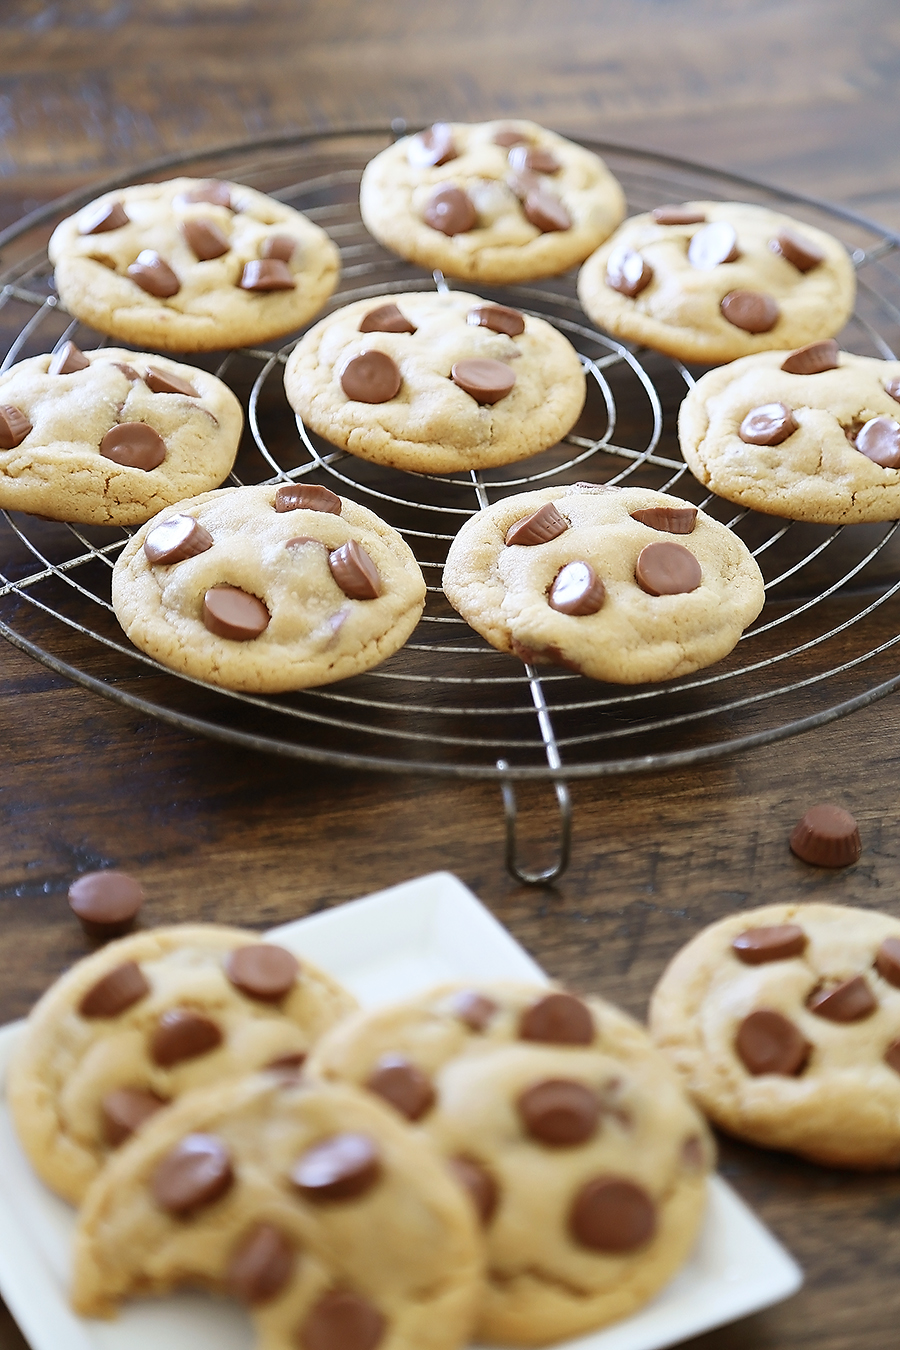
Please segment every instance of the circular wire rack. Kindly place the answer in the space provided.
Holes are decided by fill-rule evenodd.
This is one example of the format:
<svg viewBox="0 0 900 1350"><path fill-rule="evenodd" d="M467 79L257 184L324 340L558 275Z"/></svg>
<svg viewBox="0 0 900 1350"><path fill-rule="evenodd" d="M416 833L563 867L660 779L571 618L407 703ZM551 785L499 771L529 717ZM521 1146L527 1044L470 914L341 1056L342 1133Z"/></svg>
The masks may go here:
<svg viewBox="0 0 900 1350"><path fill-rule="evenodd" d="M516 779L552 779L568 831L566 780L662 768L711 758L813 728L871 702L900 684L900 544L896 522L839 528L795 523L735 507L707 493L690 475L678 451L676 409L699 372L655 352L615 341L592 326L579 307L572 273L529 285L478 288L478 293L548 319L575 345L587 374L589 392L583 415L563 442L544 453L500 469L451 475L412 474L373 465L334 448L298 422L283 395L282 370L293 343L187 358L224 378L243 401L247 425L231 484L306 480L324 484L376 511L404 536L419 560L429 587L425 613L405 647L374 670L329 686L273 697L228 692L170 672L126 642L110 606L110 572L129 530L61 524L14 512L0 512L0 633L46 665L98 693L188 730L260 750L341 766L499 780L514 825ZM440 577L448 546L465 519L508 494L577 481L652 487L688 499L734 531L750 548L764 573L767 604L728 659L679 680L640 686L605 685L557 667L533 667L492 649L447 605ZM44 207L0 234L0 337L5 355L1 368L72 339L84 349L107 341L66 315L55 294L45 245L55 223L102 190L180 173L237 180L271 194L323 225L341 250L343 271L328 311L357 299L450 284L394 257L367 235L358 211L358 180L367 161L402 130L397 125L259 141L191 158L173 157ZM840 340L849 351L891 359L900 347L900 239L849 211L679 160L588 140L623 184L631 212L690 199L744 200L782 209L843 239L858 270L858 305Z"/></svg>

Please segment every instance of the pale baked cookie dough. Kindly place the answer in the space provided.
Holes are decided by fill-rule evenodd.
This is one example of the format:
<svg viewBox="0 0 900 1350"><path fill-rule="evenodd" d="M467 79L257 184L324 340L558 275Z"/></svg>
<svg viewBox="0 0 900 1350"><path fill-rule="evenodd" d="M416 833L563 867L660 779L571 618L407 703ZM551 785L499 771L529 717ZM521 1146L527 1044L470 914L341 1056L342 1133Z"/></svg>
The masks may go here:
<svg viewBox="0 0 900 1350"><path fill-rule="evenodd" d="M686 203L677 212L704 218L686 223L660 223L651 212L630 218L585 262L578 279L579 300L591 319L610 333L688 361L716 364L764 350L792 348L838 333L851 314L855 296L855 274L845 246L824 231L766 208L748 204L699 201ZM715 261L732 253L733 261ZM781 237L785 246L771 247ZM625 289L615 290L610 278Z"/></svg>
<svg viewBox="0 0 900 1350"><path fill-rule="evenodd" d="M577 484L550 488L506 498L469 519L450 546L443 574L444 594L467 622L493 645L528 662L561 664L596 679L627 684L675 678L725 657L763 607L763 578L747 547L730 530L682 500L646 489ZM536 522L519 540L509 532L525 530L524 521L540 512ZM635 512L644 512L654 524L635 518Z"/></svg>
<svg viewBox="0 0 900 1350"><path fill-rule="evenodd" d="M83 959L58 979L33 1008L9 1066L6 1091L20 1141L42 1181L69 1201L77 1203L112 1152L155 1111L194 1088L246 1073L277 1060L302 1061L316 1038L356 1006L353 997L327 974L249 931L214 925L180 925L128 936Z"/></svg>
<svg viewBox="0 0 900 1350"><path fill-rule="evenodd" d="M577 352L563 335L545 321L461 292L397 294L355 302L320 321L299 341L286 365L284 379L288 400L310 428L342 448L364 459L414 472L457 472L506 464L535 454L555 444L575 423L585 400L586 380ZM396 368L394 384L346 392L348 363L374 352ZM487 390L492 402L454 382L461 363L491 362L488 372L513 386L499 397L498 386ZM414 332L360 329L388 304L396 309ZM524 330L513 335L469 318L487 312L492 323L503 323L496 311L519 317L506 326ZM362 399L389 393L397 385L393 395L375 403Z"/></svg>
<svg viewBox="0 0 900 1350"><path fill-rule="evenodd" d="M796 520L830 524L891 520L900 516L900 363L838 352L835 344L817 344L813 362L807 353L770 352L748 357L704 375L688 393L679 411L679 437L683 455L694 476L721 497L759 511ZM796 373L782 368L785 362L795 367L806 357L814 373Z"/></svg>
<svg viewBox="0 0 900 1350"><path fill-rule="evenodd" d="M370 668L396 651L412 633L424 607L425 583L412 551L397 532L365 508L324 489L285 484L220 490L189 500L157 517L133 536L117 560L112 577L112 602L119 621L132 643L173 670L231 689L276 692L329 683ZM167 550L173 538L179 541L174 558Z"/></svg>
<svg viewBox="0 0 900 1350"><path fill-rule="evenodd" d="M382 244L420 266L442 269L448 276L503 284L556 275L583 261L617 226L625 214L625 199L620 185L596 154L530 121L506 120L472 124L460 123L438 124L424 133L401 139L375 157L365 169L360 186L360 208L365 226ZM469 225L452 235L425 222L428 205L437 188L453 186L468 202L468 216L456 218L455 225ZM461 210L458 197L450 209ZM438 157L442 163L420 162ZM452 217L445 228L455 228Z"/></svg>
<svg viewBox="0 0 900 1350"><path fill-rule="evenodd" d="M208 372L155 355L110 348L82 353L69 342L58 354L27 358L0 375L0 507L36 513L52 519L93 524L140 525L169 504L217 486L229 475L237 453L244 421L239 401L224 383Z"/></svg>
<svg viewBox="0 0 900 1350"><path fill-rule="evenodd" d="M705 928L675 956L656 987L650 1005L650 1033L678 1071L700 1108L724 1130L766 1147L789 1150L826 1165L859 1168L897 1167L900 1162L900 920L884 913L820 903L776 904L736 914Z"/></svg>
<svg viewBox="0 0 900 1350"><path fill-rule="evenodd" d="M707 1129L643 1029L618 1009L600 999L581 999L557 989L513 983L444 986L390 1007L354 1014L321 1040L306 1069L311 1078L350 1082L382 1097L430 1138L474 1201L487 1245L487 1283L476 1338L504 1344L548 1344L628 1316L656 1293L688 1257L702 1219L713 1150Z"/></svg>
<svg viewBox="0 0 900 1350"><path fill-rule="evenodd" d="M298 329L321 309L336 287L340 254L325 232L299 212L245 185L215 180L180 178L166 182L137 185L108 192L56 226L48 246L60 298L69 312L98 331L128 342L176 352L209 351L267 341Z"/></svg>
<svg viewBox="0 0 900 1350"><path fill-rule="evenodd" d="M114 1159L86 1197L75 1236L73 1303L86 1316L110 1315L124 1298L164 1293L186 1283L234 1294L248 1304L255 1324L257 1350L456 1350L467 1341L481 1287L482 1255L469 1205L433 1150L385 1106L353 1088L331 1085L302 1085L274 1074L263 1074L193 1093L151 1123Z"/></svg>

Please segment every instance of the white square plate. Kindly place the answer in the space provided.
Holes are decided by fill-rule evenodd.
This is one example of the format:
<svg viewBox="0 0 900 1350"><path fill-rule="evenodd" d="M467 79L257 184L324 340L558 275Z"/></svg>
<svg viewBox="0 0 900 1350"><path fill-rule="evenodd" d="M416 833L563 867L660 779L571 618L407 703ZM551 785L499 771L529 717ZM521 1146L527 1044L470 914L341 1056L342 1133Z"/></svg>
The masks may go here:
<svg viewBox="0 0 900 1350"><path fill-rule="evenodd" d="M21 1024L0 1028L0 1291L34 1350L174 1350L252 1350L253 1338L248 1316L233 1302L192 1293L129 1304L118 1320L109 1323L76 1317L68 1307L69 1249L75 1214L37 1181L17 1141L2 1088L5 1065ZM545 982L548 977L455 876L436 873L272 930L277 941L312 960L346 984L364 1005L372 1006L409 995L444 980L514 978ZM604 1330L567 1342L564 1350L657 1350L780 1301L799 1289L803 1275L795 1262L730 1188L717 1177L713 1180L707 1219L693 1257L669 1286L637 1315Z"/></svg>

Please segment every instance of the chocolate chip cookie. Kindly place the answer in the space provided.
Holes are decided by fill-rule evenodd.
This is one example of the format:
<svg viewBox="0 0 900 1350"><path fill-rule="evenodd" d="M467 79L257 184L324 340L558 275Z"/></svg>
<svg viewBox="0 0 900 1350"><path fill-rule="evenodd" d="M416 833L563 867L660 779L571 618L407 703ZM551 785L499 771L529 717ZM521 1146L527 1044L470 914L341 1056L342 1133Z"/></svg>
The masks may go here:
<svg viewBox="0 0 900 1350"><path fill-rule="evenodd" d="M468 520L450 546L443 574L443 588L451 604L489 643L530 663L557 663L596 679L628 684L675 678L725 657L763 607L763 578L749 550L731 531L685 501L646 489L577 484L550 488L506 498Z"/></svg>
<svg viewBox="0 0 900 1350"><path fill-rule="evenodd" d="M789 1150L826 1165L859 1168L896 1167L900 1162L900 920L886 914L822 903L772 905L735 914L704 929L675 956L656 987L650 1005L650 1033L678 1071L700 1108L723 1129L765 1147Z"/></svg>
<svg viewBox="0 0 900 1350"><path fill-rule="evenodd" d="M515 984L446 985L398 1005L353 1015L321 1040L306 1070L312 1079L349 1082L378 1096L431 1139L470 1198L488 1245L487 1287L476 1336L504 1344L548 1344L625 1317L652 1297L688 1256L704 1212L706 1175L714 1157L708 1132L644 1031L612 1005L547 987Z"/></svg>
<svg viewBox="0 0 900 1350"><path fill-rule="evenodd" d="M583 406L587 385L578 355L567 339L548 322L464 292L425 292L358 301L326 317L305 334L288 360L284 377L288 401L311 429L359 457L413 472L455 472L506 464L548 449L570 430Z"/></svg>
<svg viewBox="0 0 900 1350"><path fill-rule="evenodd" d="M414 555L400 535L375 514L319 485L288 483L222 490L197 497L159 515L133 536L117 560L112 578L112 601L118 620L133 643L171 669L231 689L275 692L329 683L372 667L396 651L415 628L425 603L425 584Z"/></svg>
<svg viewBox="0 0 900 1350"><path fill-rule="evenodd" d="M40 1178L66 1199L77 1203L108 1157L150 1117L190 1089L244 1073L276 1061L300 1064L316 1038L356 1005L352 997L322 970L248 931L211 925L183 925L130 935L75 964L47 991L32 1011L10 1065L6 1089L19 1138Z"/></svg>
<svg viewBox="0 0 900 1350"><path fill-rule="evenodd" d="M423 132L401 139L375 157L365 169L360 186L360 209L367 228L385 247L428 269L438 268L453 277L503 284L556 275L583 261L617 226L625 214L625 198L620 186L598 155L532 122L517 120L475 124L438 122Z"/></svg>
<svg viewBox="0 0 900 1350"><path fill-rule="evenodd" d="M716 364L764 350L793 348L837 334L851 315L855 294L855 274L845 246L825 232L764 207L739 203L698 201L632 217L586 261L579 275L577 293L589 318L609 332L688 361Z"/></svg>
<svg viewBox="0 0 900 1350"><path fill-rule="evenodd" d="M47 245L60 298L69 312L98 331L127 342L168 351L201 352L264 342L298 329L322 308L337 284L340 254L325 232L299 212L247 186L231 182L180 178L166 182L143 184L110 191L59 224Z"/></svg>
<svg viewBox="0 0 900 1350"><path fill-rule="evenodd" d="M68 341L57 353L25 359L0 375L0 507L36 513L57 520L95 524L140 525L167 505L217 486L228 476L237 454L243 422L241 405L229 388L212 374L159 356L113 348L84 352Z"/></svg>

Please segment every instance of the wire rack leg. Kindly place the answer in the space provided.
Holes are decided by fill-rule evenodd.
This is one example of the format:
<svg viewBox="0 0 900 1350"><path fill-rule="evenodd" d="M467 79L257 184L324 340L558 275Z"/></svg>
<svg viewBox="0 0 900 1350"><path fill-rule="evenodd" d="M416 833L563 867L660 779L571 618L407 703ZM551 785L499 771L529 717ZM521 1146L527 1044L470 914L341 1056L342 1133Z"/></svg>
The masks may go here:
<svg viewBox="0 0 900 1350"><path fill-rule="evenodd" d="M504 806L506 830L506 847L505 860L507 869L514 878L527 885L547 885L558 879L565 871L568 866L570 855L572 820L571 799L568 784L558 781L554 783L560 818L558 853L556 862L545 870L534 872L525 869L518 864L517 823L518 808L514 784L508 780L502 780L501 785ZM497 760L498 769L505 770L509 767L505 760Z"/></svg>

